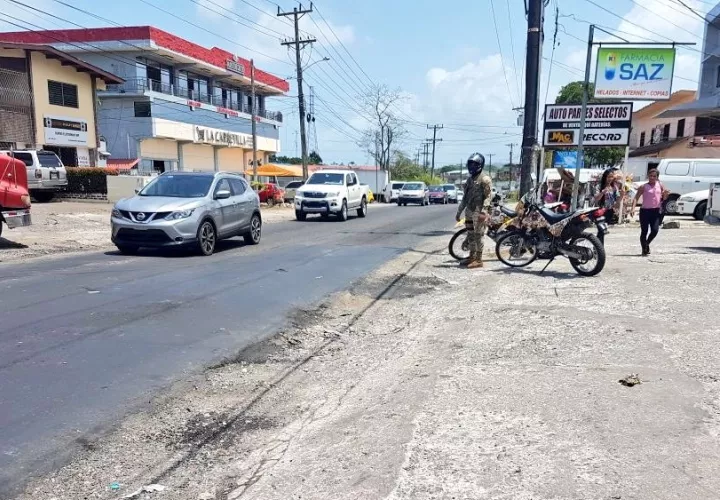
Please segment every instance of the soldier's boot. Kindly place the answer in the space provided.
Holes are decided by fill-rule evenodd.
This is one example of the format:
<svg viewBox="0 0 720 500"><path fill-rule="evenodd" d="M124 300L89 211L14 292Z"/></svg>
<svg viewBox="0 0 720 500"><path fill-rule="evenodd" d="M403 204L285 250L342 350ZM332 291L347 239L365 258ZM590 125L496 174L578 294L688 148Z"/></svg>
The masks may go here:
<svg viewBox="0 0 720 500"><path fill-rule="evenodd" d="M474 269L483 268L484 266L484 264L482 260L474 260L466 266L469 269Z"/></svg>
<svg viewBox="0 0 720 500"><path fill-rule="evenodd" d="M474 260L471 258L467 258L462 260L461 260L459 264L460 267L466 267Z"/></svg>

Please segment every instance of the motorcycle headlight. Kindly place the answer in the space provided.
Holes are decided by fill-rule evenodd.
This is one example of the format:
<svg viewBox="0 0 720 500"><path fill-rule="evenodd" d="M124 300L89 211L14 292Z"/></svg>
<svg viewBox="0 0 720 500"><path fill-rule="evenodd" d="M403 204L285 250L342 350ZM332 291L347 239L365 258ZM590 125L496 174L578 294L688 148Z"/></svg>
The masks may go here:
<svg viewBox="0 0 720 500"><path fill-rule="evenodd" d="M167 216L166 215L166 220L177 220L184 219L189 217L193 214L194 210L195 209L188 209L190 210L185 210L177 211L173 212Z"/></svg>

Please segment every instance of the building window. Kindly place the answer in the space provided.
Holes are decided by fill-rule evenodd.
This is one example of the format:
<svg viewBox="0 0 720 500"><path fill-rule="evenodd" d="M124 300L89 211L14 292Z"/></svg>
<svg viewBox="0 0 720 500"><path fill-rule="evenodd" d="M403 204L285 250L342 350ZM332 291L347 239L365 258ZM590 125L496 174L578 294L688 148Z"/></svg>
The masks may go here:
<svg viewBox="0 0 720 500"><path fill-rule="evenodd" d="M685 126L686 120L681 118L678 122L677 127L677 132L676 136L677 138L681 138L685 136Z"/></svg>
<svg viewBox="0 0 720 500"><path fill-rule="evenodd" d="M77 85L70 84L49 80L48 82L49 102L51 105L78 108L78 89Z"/></svg>
<svg viewBox="0 0 720 500"><path fill-rule="evenodd" d="M639 147L643 147L645 145L646 133L644 132L643 131L640 135L639 143Z"/></svg>
<svg viewBox="0 0 720 500"><path fill-rule="evenodd" d="M134 117L151 117L151 103L148 101L134 101Z"/></svg>

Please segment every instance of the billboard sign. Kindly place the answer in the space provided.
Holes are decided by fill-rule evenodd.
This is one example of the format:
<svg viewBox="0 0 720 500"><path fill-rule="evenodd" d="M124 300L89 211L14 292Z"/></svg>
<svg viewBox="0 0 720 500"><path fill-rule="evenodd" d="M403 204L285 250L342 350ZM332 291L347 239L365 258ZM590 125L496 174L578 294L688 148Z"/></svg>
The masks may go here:
<svg viewBox="0 0 720 500"><path fill-rule="evenodd" d="M597 52L594 98L603 99L642 100L670 100L675 59L675 48L621 47L600 47Z"/></svg>
<svg viewBox="0 0 720 500"><path fill-rule="evenodd" d="M586 111L586 121L583 142L585 146L627 146L629 143L633 104L628 103L611 104L588 104ZM546 105L543 136L543 147L560 148L577 146L580 132L581 105Z"/></svg>
<svg viewBox="0 0 720 500"><path fill-rule="evenodd" d="M567 169L575 169L577 165L577 150L554 150L553 153L553 167L557 168L560 167Z"/></svg>

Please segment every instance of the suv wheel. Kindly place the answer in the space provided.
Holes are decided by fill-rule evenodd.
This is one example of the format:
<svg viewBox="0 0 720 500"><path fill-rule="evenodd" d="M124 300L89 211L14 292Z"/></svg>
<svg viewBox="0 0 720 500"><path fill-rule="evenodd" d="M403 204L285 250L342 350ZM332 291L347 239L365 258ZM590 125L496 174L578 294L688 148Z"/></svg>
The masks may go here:
<svg viewBox="0 0 720 500"><path fill-rule="evenodd" d="M200 226L198 230L197 237L198 242L197 243L199 252L204 256L209 256L213 254L216 246L217 238L215 228L209 220L205 220Z"/></svg>
<svg viewBox="0 0 720 500"><path fill-rule="evenodd" d="M134 255L138 253L139 247L131 245L116 245L117 248L120 253L124 255Z"/></svg>
<svg viewBox="0 0 720 500"><path fill-rule="evenodd" d="M306 213L301 210L297 210L295 211L296 219L299 221L305 221L306 219Z"/></svg>
<svg viewBox="0 0 720 500"><path fill-rule="evenodd" d="M346 200L343 200L341 210L338 215L339 219L344 222L345 221L347 221L348 217L348 213L347 202Z"/></svg>
<svg viewBox="0 0 720 500"><path fill-rule="evenodd" d="M256 245L260 243L262 230L262 223L258 214L254 214L251 221L250 228L249 232L244 235L244 239L246 244L251 245Z"/></svg>
<svg viewBox="0 0 720 500"><path fill-rule="evenodd" d="M49 202L54 198L55 194L54 192L42 191L38 191L40 192L33 192L32 197L39 203L45 203Z"/></svg>

